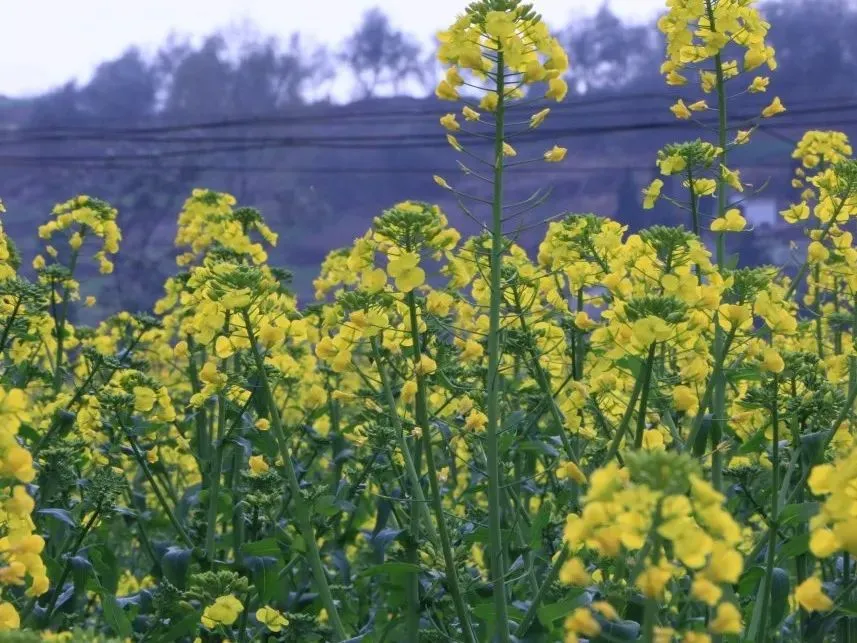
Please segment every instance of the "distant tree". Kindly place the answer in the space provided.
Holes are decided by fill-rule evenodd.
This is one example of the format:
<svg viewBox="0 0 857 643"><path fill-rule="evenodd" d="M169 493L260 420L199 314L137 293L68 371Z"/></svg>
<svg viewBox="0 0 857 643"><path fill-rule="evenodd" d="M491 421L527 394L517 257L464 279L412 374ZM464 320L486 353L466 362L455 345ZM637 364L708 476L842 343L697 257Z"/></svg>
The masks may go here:
<svg viewBox="0 0 857 643"><path fill-rule="evenodd" d="M854 78L857 73L857 40L853 37L857 30L857 6L847 0L792 0L786 3L768 2L763 6L766 17L773 25L769 35L770 42L775 47L777 60L779 64L778 83L785 83L805 89L816 89L824 96L849 96L855 93ZM824 33L824 38L818 37L817 33Z"/></svg>
<svg viewBox="0 0 857 643"><path fill-rule="evenodd" d="M332 77L332 70L327 60L327 53L324 48L310 49L304 46L299 34L291 34L287 48L283 50L279 41L274 38L248 40L242 47L238 61L235 65L231 87L233 111L241 114L272 111L284 106L307 103L309 94Z"/></svg>
<svg viewBox="0 0 857 643"><path fill-rule="evenodd" d="M44 94L34 99L28 118L27 127L39 128L82 125L86 119L80 108L80 97L79 90L74 82L70 82L57 89Z"/></svg>
<svg viewBox="0 0 857 643"><path fill-rule="evenodd" d="M277 67L278 73L275 81L278 105L304 103L322 98L325 85L334 78L334 70L328 49L324 47L313 47L305 43L297 32L290 36L287 46L280 54Z"/></svg>
<svg viewBox="0 0 857 643"><path fill-rule="evenodd" d="M629 84L659 56L658 39L651 27L644 25L628 25L612 12L607 4L603 4L594 15L573 24L565 31L563 39L568 49L571 63L569 73L573 88L579 93L588 93L596 90L617 89Z"/></svg>
<svg viewBox="0 0 857 643"><path fill-rule="evenodd" d="M96 120L121 120L127 123L137 122L152 115L156 106L157 78L154 69L146 63L138 49L132 47L119 58L99 65L90 81L80 92L80 107L84 114Z"/></svg>
<svg viewBox="0 0 857 643"><path fill-rule="evenodd" d="M622 179L617 188L616 198L617 200L615 212L613 214L614 218L618 221L632 224L635 228L639 227L639 222L640 214L642 210L641 205L642 201L641 194L634 176L634 172L630 169L626 169Z"/></svg>
<svg viewBox="0 0 857 643"><path fill-rule="evenodd" d="M231 98L229 90L232 79L232 68L227 58L227 48L225 40L220 34L209 36L200 48L195 50L184 43L171 43L159 53L160 70L164 76L166 91L163 111L168 114L185 118L198 120L207 116L224 115L229 112Z"/></svg>
<svg viewBox="0 0 857 643"><path fill-rule="evenodd" d="M358 97L363 99L375 96L385 86L390 87L394 95L399 95L404 85L410 80L422 82L426 74L425 64L420 55L420 46L413 38L394 28L386 15L377 7L365 13L359 27L344 43L339 57L347 65L358 88Z"/></svg>

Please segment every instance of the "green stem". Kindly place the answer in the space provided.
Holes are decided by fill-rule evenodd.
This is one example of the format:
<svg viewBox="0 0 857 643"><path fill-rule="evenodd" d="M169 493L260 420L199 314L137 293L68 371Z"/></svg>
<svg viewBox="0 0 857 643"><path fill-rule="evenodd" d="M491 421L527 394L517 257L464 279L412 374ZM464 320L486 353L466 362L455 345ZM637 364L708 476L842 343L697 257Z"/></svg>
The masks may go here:
<svg viewBox="0 0 857 643"><path fill-rule="evenodd" d="M417 543L419 539L419 531L420 521L423 521L430 539L433 543L439 543L426 503L421 482L417 473L398 413L395 399L376 339L371 337L370 342L376 367L378 372L387 405L400 450L402 454L413 498L410 509L410 525L412 541L407 548L408 561L418 565ZM420 597L419 572L411 573L406 587L406 601L407 605L406 626L408 640L419 641Z"/></svg>
<svg viewBox="0 0 857 643"><path fill-rule="evenodd" d="M22 302L22 298L18 297L15 302L13 309L8 318L3 330L2 336L0 336L0 353L4 352L6 347L6 342L8 338L9 334Z"/></svg>
<svg viewBox="0 0 857 643"><path fill-rule="evenodd" d="M57 338L55 367L53 387L55 393L59 392L62 385L62 366L64 351L65 323L68 311L68 306L70 293L68 287L64 287L62 300L59 314L54 316L56 334ZM78 250L72 252L69 268L70 279L73 275L76 265L78 257Z"/></svg>
<svg viewBox="0 0 857 643"><path fill-rule="evenodd" d="M421 516L429 537L433 544L438 544L439 540L428 510L426 500L419 476L416 470L410 449L408 445L397 409L388 374L383 365L382 357L376 341L373 337L371 344L374 357L392 422L405 465L405 469L411 485L417 511Z"/></svg>
<svg viewBox="0 0 857 643"><path fill-rule="evenodd" d="M700 230L698 206L698 200L694 189L692 169L690 165L688 165L687 170L688 182L690 194L690 202L692 222L692 231L696 236L700 236Z"/></svg>
<svg viewBox="0 0 857 643"><path fill-rule="evenodd" d="M656 342L653 342L649 348L644 369L642 375L642 380L640 406L637 418L637 423L634 447L636 451L642 448L645 429L647 406L651 383L651 378L656 348Z"/></svg>
<svg viewBox="0 0 857 643"><path fill-rule="evenodd" d="M233 552L236 565L241 568L244 564L244 556L242 550L245 538L245 526L244 505L238 502L234 507L232 522L232 530ZM231 493L233 498L239 498L238 487L242 466L243 450L236 445L232 447L231 484Z"/></svg>
<svg viewBox="0 0 857 643"><path fill-rule="evenodd" d="M426 387L424 375L417 374L416 417L417 425L421 430L431 495L431 503L434 512L444 560L447 581L461 626L464 638L467 643L475 643L476 639L472 629L468 610L460 590L458 576L449 535L444 514L433 450L430 425L428 420ZM409 311L412 340L412 352L415 368L420 362L422 354L414 293L410 292L407 296L407 303Z"/></svg>
<svg viewBox="0 0 857 643"><path fill-rule="evenodd" d="M248 591L245 595L243 603L245 608L241 615L239 622L239 630L238 639L239 643L244 643L247 639L247 627L249 616L248 616L252 608L252 597L250 592Z"/></svg>
<svg viewBox="0 0 857 643"><path fill-rule="evenodd" d="M718 145L720 152L717 181L718 188L717 205L717 218L724 216L728 205L726 191L727 185L723 175L723 169L726 165L728 126L725 79L722 56L719 51L714 58L718 107ZM711 433L712 457L712 484L717 490L722 490L723 455L718 447L724 431L725 419L725 399L726 379L722 369L717 369L712 375L714 384ZM716 257L719 270L723 272L725 265L725 234L721 232L717 235ZM715 312L715 355L723 352L724 334ZM716 31L715 14L712 0L706 0L706 7L711 31Z"/></svg>
<svg viewBox="0 0 857 643"><path fill-rule="evenodd" d="M700 403L699 409L693 422L691 428L686 444L691 445L695 444L696 437L700 429L705 418L706 411L711 403L715 387L715 375L721 371L730 347L735 335L735 329L731 329L726 336L724 341L720 348L716 353L712 376L708 381L702 397Z"/></svg>
<svg viewBox="0 0 857 643"><path fill-rule="evenodd" d="M643 629L643 640L647 643L655 643L655 628L658 623L659 612L657 598L651 597L646 597L644 606ZM656 567L659 563L661 552L661 538L658 534L658 530L661 522L661 511L662 503L659 502L647 544L651 544L651 564ZM645 546L636 565L637 569L632 575L635 579L639 571L645 563Z"/></svg>
<svg viewBox="0 0 857 643"><path fill-rule="evenodd" d="M851 414L853 406L857 397L857 381L855 381L854 374L857 369L857 361L852 355L851 359L850 368L852 375L848 393L845 403L837 417L834 421L832 427L825 438L822 448L818 451L817 460L823 458L824 453L831 443L841 425ZM821 461L817 461L813 464L819 464Z"/></svg>
<svg viewBox="0 0 857 643"><path fill-rule="evenodd" d="M488 363L486 386L487 423L486 432L486 457L487 461L489 529L489 559L495 606L495 619L498 643L510 643L505 581L505 561L502 532L501 511L501 482L499 444L500 331L501 277L504 243L502 227L505 120L505 75L504 54L501 48L497 54L496 91L498 102L495 114L495 137L492 212L490 279L489 326L487 341Z"/></svg>
<svg viewBox="0 0 857 643"><path fill-rule="evenodd" d="M815 332L817 352L818 356L823 360L825 352L824 350L821 305L821 290L819 286L820 278L820 266L816 265L814 272L815 285L813 301L813 312L815 316Z"/></svg>
<svg viewBox="0 0 857 643"><path fill-rule="evenodd" d="M65 407L64 411L69 412L79 402L104 363L99 356L94 362L85 380L76 390L72 398ZM36 459L41 450L51 442L55 436L57 431L64 426L59 413L55 413L52 419L51 424L48 430L31 450L31 454L34 460ZM145 331L141 331L129 345L125 351L129 356L141 339ZM109 372L103 377L103 382L109 382L113 375L120 368L120 364L109 368Z"/></svg>
<svg viewBox="0 0 857 643"><path fill-rule="evenodd" d="M208 480L209 474L208 467L210 459L210 441L208 436L206 412L206 407L203 403L194 413L194 419L196 427L196 445L199 458L202 464L201 469L204 486ZM201 391L201 385L194 355L194 344L193 339L189 336L187 341L189 354L188 357L188 374L194 395Z"/></svg>
<svg viewBox="0 0 857 643"><path fill-rule="evenodd" d="M851 558L847 551L843 553L843 573L842 586L845 588L850 587L851 581ZM851 639L851 635L852 623L850 618L847 616L841 620L841 639L842 643L850 643ZM849 599L850 590L846 589L843 592L845 602Z"/></svg>
<svg viewBox="0 0 857 643"><path fill-rule="evenodd" d="M656 600L652 598L646 598L644 606L643 629L643 636L642 640L646 643L655 643L655 629L658 619L658 605Z"/></svg>
<svg viewBox="0 0 857 643"><path fill-rule="evenodd" d="M142 453L135 439L126 430L126 434L132 449L132 451L146 478L152 488L159 503L163 509L172 525L180 537L191 550L195 547L193 542L176 517L173 511L151 472L145 457Z"/></svg>
<svg viewBox="0 0 857 643"><path fill-rule="evenodd" d="M45 610L45 622L49 623L65 582L71 570L71 559L76 555L82 544L98 517L100 512L97 507L93 512L89 519L84 525L80 533L70 549L66 552L66 560L62 571L48 605Z"/></svg>
<svg viewBox="0 0 857 643"><path fill-rule="evenodd" d="M539 361L539 356L532 341L530 341L529 359L533 376L539 387L543 397L547 402L550 413L567 454L569 460L577 464L578 458L565 429L565 422L555 400L548 377ZM519 320L523 331L527 337L533 340L521 306L519 294L516 289L514 294ZM575 482L575 491L573 495L577 495Z"/></svg>
<svg viewBox="0 0 857 643"><path fill-rule="evenodd" d="M279 413L265 370L265 364L256 339L249 315L245 309L243 316L257 372L271 423L271 428L275 436L285 466L287 480L294 504L296 520L307 550L308 557L317 590L328 615L329 621L337 641L345 641L347 637L331 592L312 526L309 507L302 494Z"/></svg>
<svg viewBox="0 0 857 643"><path fill-rule="evenodd" d="M217 423L215 427L214 441L212 447L215 454L207 491L208 495L208 502L205 549L207 562L213 570L215 555L215 542L217 523L218 507L224 450L221 442L225 425L225 412L226 406L224 396L220 393L217 400L218 410Z"/></svg>
<svg viewBox="0 0 857 643"><path fill-rule="evenodd" d="M643 386L643 377L638 377L635 381L634 387L632 391L624 414L614 434L606 456L605 461L609 461L615 456L617 456L622 439L627 431L631 421L637 400L641 393ZM644 369L649 370L651 366L648 360L644 363Z"/></svg>
<svg viewBox="0 0 857 643"><path fill-rule="evenodd" d="M559 572L569 555L569 551L567 547L563 546L550 567L548 572L526 612L516 632L516 637L522 639L529 629L534 623L537 617L539 607L558 576Z"/></svg>
<svg viewBox="0 0 857 643"><path fill-rule="evenodd" d="M808 256L804 261L795 277L790 284L783 297L783 301L788 301L794 293L800 283L806 275L810 267ZM843 197L835 208L830 220L822 228L817 240L822 243L827 237L832 227L838 219L838 216L844 205L849 200ZM852 189L852 185L849 181L846 194L850 194Z"/></svg>
<svg viewBox="0 0 857 643"><path fill-rule="evenodd" d="M762 596L761 619L757 639L760 643L766 640L770 634L767 630L767 621L773 583L773 574L776 556L776 548L778 535L779 489L779 430L778 397L779 380L777 375L773 375L773 386L772 424L772 452L771 507L769 518L770 526L764 590Z"/></svg>

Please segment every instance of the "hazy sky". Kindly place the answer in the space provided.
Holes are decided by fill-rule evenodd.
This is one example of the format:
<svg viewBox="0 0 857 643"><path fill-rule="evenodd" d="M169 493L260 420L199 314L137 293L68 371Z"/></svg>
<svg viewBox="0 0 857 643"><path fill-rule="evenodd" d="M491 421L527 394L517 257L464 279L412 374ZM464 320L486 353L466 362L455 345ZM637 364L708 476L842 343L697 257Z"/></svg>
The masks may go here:
<svg viewBox="0 0 857 643"><path fill-rule="evenodd" d="M335 44L352 31L366 9L377 5L387 12L394 24L428 40L435 31L449 22L470 0L0 0L0 95L17 96L40 92L74 78L85 81L97 63L117 56L130 45L137 45L150 53L172 33L200 37L220 28L248 22L255 23L262 33L283 36L298 31L313 42ZM561 27L573 16L593 13L603 0L535 0L535 4L548 21ZM610 6L624 17L638 20L652 17L664 4L664 0L609 0Z"/></svg>

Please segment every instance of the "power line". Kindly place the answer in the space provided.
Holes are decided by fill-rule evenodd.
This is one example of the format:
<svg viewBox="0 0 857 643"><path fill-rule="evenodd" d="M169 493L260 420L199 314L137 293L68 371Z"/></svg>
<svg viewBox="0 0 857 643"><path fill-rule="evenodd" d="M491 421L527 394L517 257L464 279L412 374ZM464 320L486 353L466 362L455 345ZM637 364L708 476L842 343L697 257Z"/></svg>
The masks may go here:
<svg viewBox="0 0 857 643"><path fill-rule="evenodd" d="M61 138L84 140L88 137L99 137L91 140L112 137L119 139L133 136L135 141L141 137L180 132L247 127L302 125L314 123L344 123L351 120L380 119L386 121L393 117L411 117L436 116L444 110L433 107L428 109L404 110L360 110L335 109L326 114L314 114L298 116L268 115L258 115L239 118L146 127L111 128L87 126L62 126L47 128L22 128L6 132L7 139L10 135L18 136L30 134L34 138L2 141L0 143L22 144L29 142L44 142ZM550 108L557 114L569 113L580 107L613 103L635 103L633 113L661 110L655 107L643 108L636 104L641 100L674 100L679 97L662 93L644 92L639 93L566 102ZM837 97L820 97L790 101L792 105L824 103L833 100L854 99L853 95ZM599 115L621 111L601 109L593 112L581 113L577 115ZM811 111L830 109L821 107Z"/></svg>
<svg viewBox="0 0 857 643"><path fill-rule="evenodd" d="M447 143L441 135L432 133L406 136L388 135L356 135L336 137L265 137L233 145L199 147L134 154L66 155L7 155L0 158L8 162L43 162L54 161L74 163L83 163L89 161L151 161L200 155L236 153L291 148L313 148L321 150L358 151L414 148L425 149L448 147ZM669 120L597 126L562 128L541 128L528 135L527 143L541 142L546 140L560 142L567 138L666 129L685 129L702 125L715 125L714 121L681 121ZM854 119L843 119L835 121L802 121L778 119L776 127L782 129L799 127L838 126L855 123ZM855 110L856 104L838 106L822 109L793 110L792 116ZM471 148L489 145L490 141L477 139L468 143ZM755 115L738 116L737 120L753 121ZM199 139L198 144L208 143L208 139Z"/></svg>
<svg viewBox="0 0 857 643"><path fill-rule="evenodd" d="M293 124L298 125L316 122L339 121L365 118L433 115L442 110L428 109L385 109L360 111L348 109L360 103L353 103L344 107L330 106L321 108L310 106L302 109L317 111L326 110L327 114L312 114L297 116L286 116L280 113L262 114L236 118L226 118L207 121L140 127L106 128L102 126L64 126L45 128L20 128L14 133L30 133L53 132L59 130L71 132L102 132L152 134L205 129L217 129L246 126L283 125ZM554 108L560 110L566 109L570 110L582 106L596 105L654 99L671 98L662 92L642 92L634 94L626 94L563 102ZM512 104L511 108L520 109L525 106ZM437 100L436 105L443 105L443 103Z"/></svg>
<svg viewBox="0 0 857 643"><path fill-rule="evenodd" d="M159 171L206 171L243 173L241 172L328 174L421 174L425 175L440 174L458 171L467 176L460 168L451 167L415 167L393 166L379 167L353 166L333 166L295 167L272 165L199 164L193 165L148 165L121 163L107 162L86 162L74 165L72 169L125 170L138 171L148 169L155 169ZM645 165L615 165L569 166L563 164L548 166L528 167L524 166L508 168L515 173L534 174L567 174L578 173L582 174L623 171L655 171L657 166L653 163ZM778 170L791 168L790 164L780 163L744 163L741 168L766 169ZM32 167L70 167L66 163L41 160ZM31 167L28 165L21 165L16 161L10 161L0 156L0 166L23 167Z"/></svg>

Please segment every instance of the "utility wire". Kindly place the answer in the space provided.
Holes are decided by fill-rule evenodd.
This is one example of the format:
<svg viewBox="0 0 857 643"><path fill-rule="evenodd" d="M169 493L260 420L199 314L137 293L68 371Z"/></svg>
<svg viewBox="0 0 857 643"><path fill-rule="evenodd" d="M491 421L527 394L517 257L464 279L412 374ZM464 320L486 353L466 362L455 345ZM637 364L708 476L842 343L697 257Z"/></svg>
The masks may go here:
<svg viewBox="0 0 857 643"><path fill-rule="evenodd" d="M439 132L406 136L388 135L356 135L333 137L290 136L286 137L260 137L229 145L215 145L138 153L83 155L1 155L0 160L8 163L45 162L53 161L58 162L81 163L92 161L152 161L191 156L218 154L230 154L266 150L308 148L322 150L342 150L364 151L444 148L449 144ZM570 138L609 134L627 133L658 130L677 130L700 126L714 126L714 120L692 121L652 121L598 126L541 128L529 134L527 144L545 141L562 142ZM857 122L853 119L822 120L798 120L795 116L846 111L857 111L857 104L832 107L824 110L793 110L791 119L781 118L775 123L778 129L818 127L839 127ZM468 140L469 148L485 146L491 142L486 139ZM737 120L752 124L756 115L746 115L737 116ZM197 142L202 145L210 142L206 139L201 139ZM765 121L761 121L761 127L765 129Z"/></svg>
<svg viewBox="0 0 857 643"><path fill-rule="evenodd" d="M305 125L314 123L325 124L347 124L351 120L379 119L381 125L386 124L394 117L412 117L435 116L444 111L445 105L439 102L427 109L391 110L380 110L344 108L315 108L328 113L311 114L298 116L270 115L257 115L238 118L145 127L108 128L101 126L63 126L8 129L5 135L9 142L45 141L57 137L79 138L87 136L117 137L141 137L180 132L247 127ZM596 111L578 112L579 116L626 112L622 104L634 103L633 114L662 111L661 107L642 107L638 101L656 99L662 101L671 101L680 97L650 92L567 102L551 107L552 111L557 114L570 113L581 107L614 103L620 104L618 109L608 110L603 108ZM841 101L854 100L853 96L818 97L788 101L792 105L808 105L836 101L842 109L846 105ZM30 134L31 139L19 138ZM532 111L531 103L525 108Z"/></svg>

